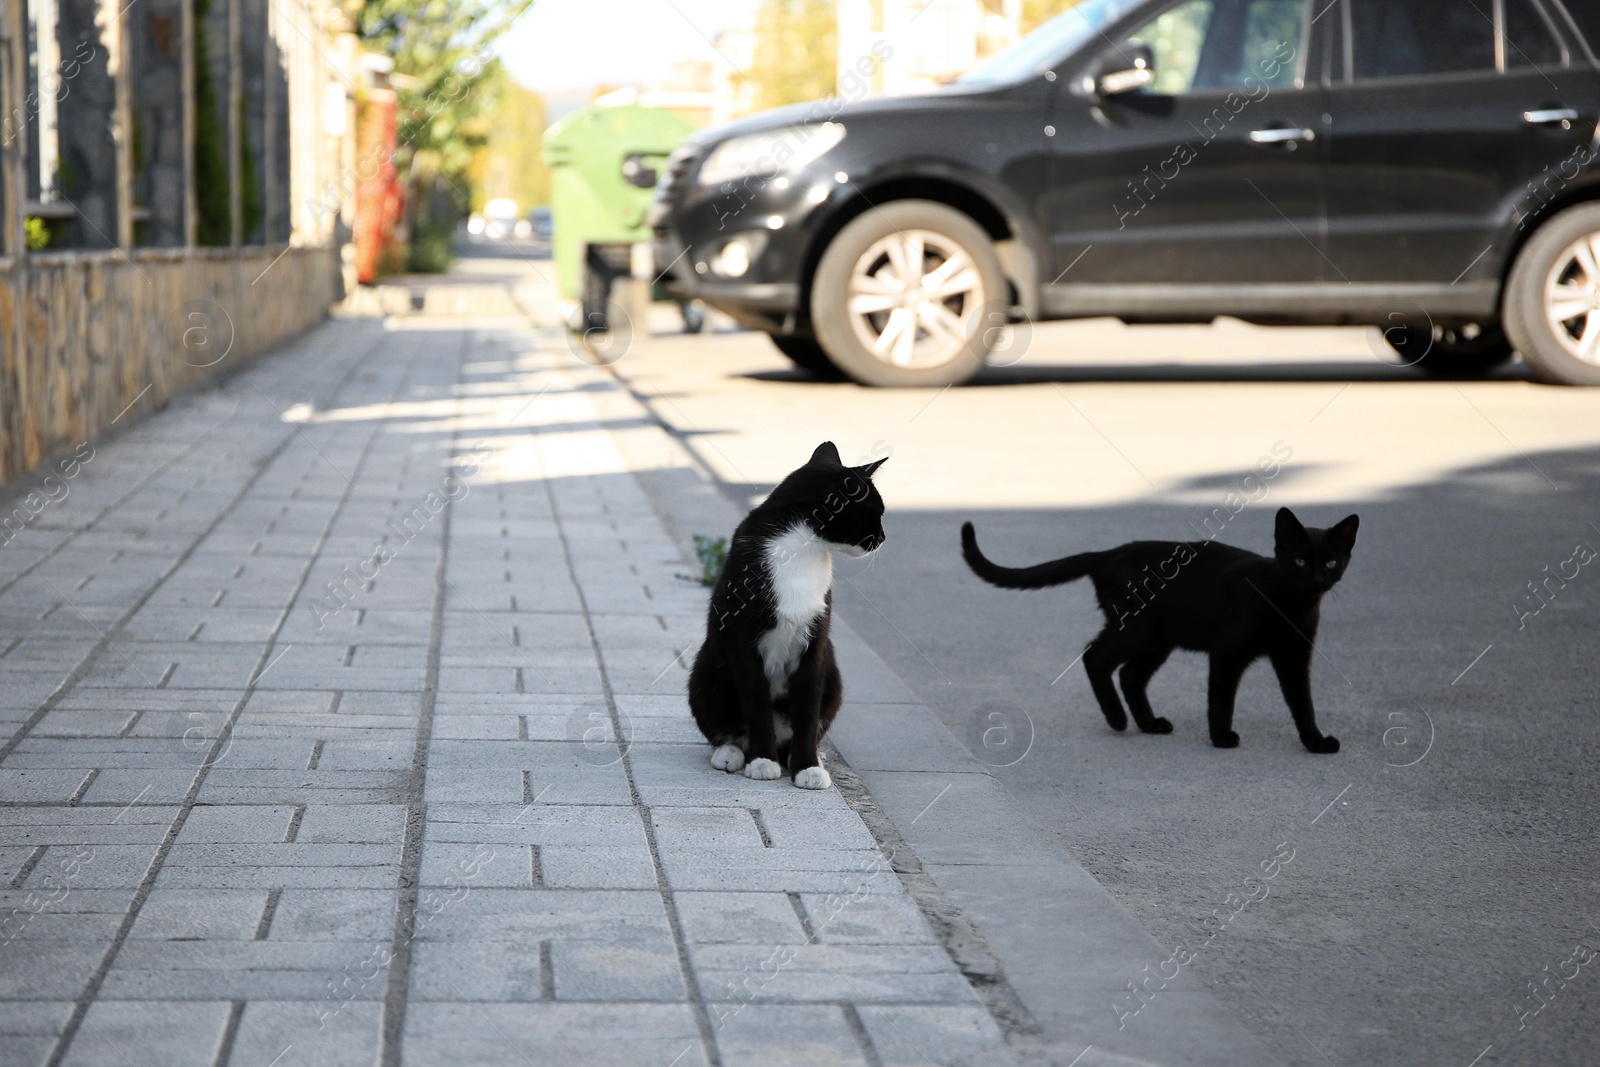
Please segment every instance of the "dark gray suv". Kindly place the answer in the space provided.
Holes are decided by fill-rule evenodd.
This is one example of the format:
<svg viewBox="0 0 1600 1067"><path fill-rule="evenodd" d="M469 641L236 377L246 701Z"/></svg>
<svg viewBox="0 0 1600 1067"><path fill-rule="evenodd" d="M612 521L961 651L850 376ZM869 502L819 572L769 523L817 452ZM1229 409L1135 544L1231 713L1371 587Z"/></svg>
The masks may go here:
<svg viewBox="0 0 1600 1067"><path fill-rule="evenodd" d="M1600 33L1598 0L1088 0L940 91L914 97L824 102L767 112L695 136L672 156L652 208L658 267L674 296L701 299L770 336L798 365L876 385L945 385L978 372L1007 322L1112 315L1129 322L1203 322L1224 314L1263 324L1376 324L1405 361L1450 376L1482 373L1519 352L1544 381L1600 385L1600 69L1591 45Z"/></svg>

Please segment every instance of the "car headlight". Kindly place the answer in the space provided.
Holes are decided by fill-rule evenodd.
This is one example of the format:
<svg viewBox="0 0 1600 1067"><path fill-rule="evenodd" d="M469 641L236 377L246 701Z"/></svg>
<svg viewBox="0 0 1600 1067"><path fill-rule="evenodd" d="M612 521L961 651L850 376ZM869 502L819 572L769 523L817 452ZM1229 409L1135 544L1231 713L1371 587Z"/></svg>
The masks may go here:
<svg viewBox="0 0 1600 1067"><path fill-rule="evenodd" d="M765 232L755 230L737 235L727 241L709 262L709 268L716 275L727 278L739 278L746 274L754 261L759 257L767 244L768 236Z"/></svg>
<svg viewBox="0 0 1600 1067"><path fill-rule="evenodd" d="M723 142L708 155L699 172L698 181L701 186L712 186L749 177L771 178L806 165L819 158L839 143L846 133L843 125L834 121L736 137Z"/></svg>

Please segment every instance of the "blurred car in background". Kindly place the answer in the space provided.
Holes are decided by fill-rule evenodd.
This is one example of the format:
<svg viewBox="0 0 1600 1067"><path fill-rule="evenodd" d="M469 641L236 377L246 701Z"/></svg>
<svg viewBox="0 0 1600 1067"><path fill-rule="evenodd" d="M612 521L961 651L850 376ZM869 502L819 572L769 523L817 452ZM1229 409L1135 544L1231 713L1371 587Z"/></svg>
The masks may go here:
<svg viewBox="0 0 1600 1067"><path fill-rule="evenodd" d="M515 201L508 198L494 198L486 202L484 210L484 237L502 240L513 236L520 212Z"/></svg>
<svg viewBox="0 0 1600 1067"><path fill-rule="evenodd" d="M1479 375L1519 353L1543 381L1600 385L1600 67L1600 3L1572 0L1087 0L939 91L921 96L798 105L694 135L671 156L651 208L656 267L675 296L701 299L771 337L797 365L875 385L940 386L975 375L1012 322L1111 315L1129 322L1206 322L1222 314L1262 324L1378 325L1402 361L1445 376Z"/></svg>
<svg viewBox="0 0 1600 1067"><path fill-rule="evenodd" d="M532 235L534 239L542 241L550 241L553 236L553 215L550 206L535 207L530 211L527 220L530 225Z"/></svg>

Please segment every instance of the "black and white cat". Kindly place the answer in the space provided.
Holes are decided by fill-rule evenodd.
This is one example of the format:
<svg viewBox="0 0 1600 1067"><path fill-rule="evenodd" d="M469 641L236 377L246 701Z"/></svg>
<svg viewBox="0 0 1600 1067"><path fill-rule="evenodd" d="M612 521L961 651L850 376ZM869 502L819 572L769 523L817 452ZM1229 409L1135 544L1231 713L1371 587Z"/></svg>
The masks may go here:
<svg viewBox="0 0 1600 1067"><path fill-rule="evenodd" d="M1360 520L1353 514L1328 529L1306 528L1287 507L1276 515L1274 556L1269 557L1215 542L1134 542L1105 551L1087 552L1023 568L1000 567L982 554L971 522L962 524L961 539L964 558L978 578L1006 589L1040 589L1089 577L1107 624L1083 652L1083 662L1102 712L1113 730L1126 730L1127 718L1112 679L1117 672L1135 724L1145 733L1170 734L1172 723L1154 714L1146 694L1149 681L1176 648L1210 654L1208 717L1210 737L1215 747L1236 748L1240 736L1232 730L1236 692L1247 668L1259 657L1269 657L1305 749L1320 755L1339 752L1338 738L1322 734L1316 723L1309 674L1322 597L1342 578L1350 561Z"/></svg>
<svg viewBox="0 0 1600 1067"><path fill-rule="evenodd" d="M712 592L705 639L691 670L688 686L689 706L702 732L713 746L712 767L760 780L779 779L786 764L797 787L819 789L830 787L831 781L817 749L842 702L842 685L830 638L832 567L834 553L857 558L877 549L885 540L882 524L884 504L870 478L884 460L856 467L845 467L833 442L825 442L740 523L733 535L723 573Z"/></svg>

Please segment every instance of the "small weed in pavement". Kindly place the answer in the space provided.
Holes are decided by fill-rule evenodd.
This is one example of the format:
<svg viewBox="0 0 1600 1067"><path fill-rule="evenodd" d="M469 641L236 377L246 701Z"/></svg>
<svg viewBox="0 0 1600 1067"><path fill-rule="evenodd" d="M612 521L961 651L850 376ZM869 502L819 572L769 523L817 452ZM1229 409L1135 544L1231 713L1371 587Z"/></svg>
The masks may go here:
<svg viewBox="0 0 1600 1067"><path fill-rule="evenodd" d="M701 572L698 576L679 573L678 578L708 587L715 586L722 573L727 561L727 538L715 538L697 533L693 537L696 555L701 566Z"/></svg>

